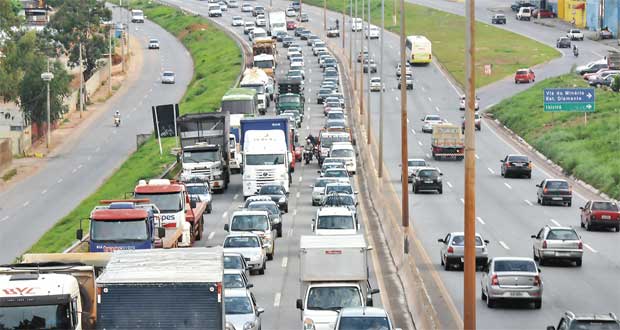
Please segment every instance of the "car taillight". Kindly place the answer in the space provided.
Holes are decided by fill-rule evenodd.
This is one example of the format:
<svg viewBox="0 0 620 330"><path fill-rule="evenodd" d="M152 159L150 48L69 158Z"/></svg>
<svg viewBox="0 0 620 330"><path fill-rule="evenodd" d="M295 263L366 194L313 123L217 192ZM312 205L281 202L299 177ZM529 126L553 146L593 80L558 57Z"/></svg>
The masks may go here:
<svg viewBox="0 0 620 330"><path fill-rule="evenodd" d="M504 163L506 164L506 167L510 167L511 165L511 163L509 162Z"/></svg>
<svg viewBox="0 0 620 330"><path fill-rule="evenodd" d="M580 240L578 244L578 249L583 249L583 244Z"/></svg>
<svg viewBox="0 0 620 330"><path fill-rule="evenodd" d="M538 276L537 274L534 278L533 285L536 286L540 286L541 282L539 274Z"/></svg>
<svg viewBox="0 0 620 330"><path fill-rule="evenodd" d="M448 247L447 252L449 253L453 253L454 251L453 247L449 246L451 247Z"/></svg>
<svg viewBox="0 0 620 330"><path fill-rule="evenodd" d="M544 240L542 246L542 248L547 248L547 244L546 240Z"/></svg>
<svg viewBox="0 0 620 330"><path fill-rule="evenodd" d="M544 188L543 191L545 194L548 192L548 188Z"/></svg>
<svg viewBox="0 0 620 330"><path fill-rule="evenodd" d="M528 168L532 169L532 164L530 161L528 164Z"/></svg>
<svg viewBox="0 0 620 330"><path fill-rule="evenodd" d="M432 55L430 53L428 58L429 58L430 61L432 59Z"/></svg>
<svg viewBox="0 0 620 330"><path fill-rule="evenodd" d="M496 274L492 276L491 280L491 284L494 285L499 285L499 282L498 277Z"/></svg>
<svg viewBox="0 0 620 330"><path fill-rule="evenodd" d="M596 220L596 217L593 213L591 216L591 220Z"/></svg>

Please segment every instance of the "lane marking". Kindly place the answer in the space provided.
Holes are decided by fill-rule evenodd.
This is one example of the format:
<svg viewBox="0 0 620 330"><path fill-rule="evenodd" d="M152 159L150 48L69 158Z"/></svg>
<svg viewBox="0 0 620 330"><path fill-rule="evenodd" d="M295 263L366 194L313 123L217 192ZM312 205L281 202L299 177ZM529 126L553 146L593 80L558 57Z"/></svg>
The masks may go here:
<svg viewBox="0 0 620 330"><path fill-rule="evenodd" d="M494 170L489 167L487 168L488 170L491 174L495 174Z"/></svg>
<svg viewBox="0 0 620 330"><path fill-rule="evenodd" d="M41 194L46 194L47 193L47 189L43 189L45 190L41 191Z"/></svg>
<svg viewBox="0 0 620 330"><path fill-rule="evenodd" d="M417 141L420 146L423 146L423 143L421 141Z"/></svg>
<svg viewBox="0 0 620 330"><path fill-rule="evenodd" d="M57 180L57 184L61 183L63 180L62 178L61 178Z"/></svg>
<svg viewBox="0 0 620 330"><path fill-rule="evenodd" d="M510 249L507 244L502 241L499 241L499 243L504 249L509 250L510 250Z"/></svg>
<svg viewBox="0 0 620 330"><path fill-rule="evenodd" d="M435 106L435 110L438 112L440 112L440 110L438 106Z"/></svg>
<svg viewBox="0 0 620 330"><path fill-rule="evenodd" d="M476 159L480 159L478 155L476 153L475 156Z"/></svg>
<svg viewBox="0 0 620 330"><path fill-rule="evenodd" d="M92 156L88 156L87 159L87 161L90 161L92 158Z"/></svg>
<svg viewBox="0 0 620 330"><path fill-rule="evenodd" d="M301 182L302 182L303 177L301 176L300 176L298 181Z"/></svg>
<svg viewBox="0 0 620 330"><path fill-rule="evenodd" d="M512 188L508 183L504 182L504 184L508 189L512 189Z"/></svg>
<svg viewBox="0 0 620 330"><path fill-rule="evenodd" d="M410 121L410 120L407 118L406 120L409 125Z"/></svg>
<svg viewBox="0 0 620 330"><path fill-rule="evenodd" d="M530 206L533 206L532 202L531 202L528 200L524 200L524 202Z"/></svg>
<svg viewBox="0 0 620 330"><path fill-rule="evenodd" d="M476 220L482 224L484 225L485 223L482 219L481 217L476 217Z"/></svg>
<svg viewBox="0 0 620 330"><path fill-rule="evenodd" d="M274 301L274 307L278 308L280 304L281 294L280 292L279 292L275 294Z"/></svg>
<svg viewBox="0 0 620 330"><path fill-rule="evenodd" d="M208 239L209 240L213 239L213 238L215 234L215 232L211 232L208 236L207 240Z"/></svg>
<svg viewBox="0 0 620 330"><path fill-rule="evenodd" d="M290 228L287 232L287 237L289 238L293 236L293 228Z"/></svg>
<svg viewBox="0 0 620 330"><path fill-rule="evenodd" d="M428 98L429 102L432 102L432 100L430 96L426 97Z"/></svg>
<svg viewBox="0 0 620 330"><path fill-rule="evenodd" d="M460 198L461 203L464 204L464 199L462 198Z"/></svg>
<svg viewBox="0 0 620 330"><path fill-rule="evenodd" d="M562 225L554 219L550 219L551 222L555 225L559 227Z"/></svg>
<svg viewBox="0 0 620 330"><path fill-rule="evenodd" d="M310 126L308 124L307 126L307 130L310 130ZM309 119L309 114L308 117Z"/></svg>
<svg viewBox="0 0 620 330"><path fill-rule="evenodd" d="M589 245L585 243L583 243L584 246L593 253L597 253L598 251L594 249Z"/></svg>
<svg viewBox="0 0 620 330"><path fill-rule="evenodd" d="M412 129L411 127L411 131L415 136L416 132L413 128Z"/></svg>
<svg viewBox="0 0 620 330"><path fill-rule="evenodd" d="M0 218L0 222L3 222L9 219L9 216L6 216L1 219Z"/></svg>
<svg viewBox="0 0 620 330"><path fill-rule="evenodd" d="M228 214L227 210L226 212L225 212L222 214L222 218L226 218Z"/></svg>
<svg viewBox="0 0 620 330"><path fill-rule="evenodd" d="M425 154L426 158L431 158L430 154L428 153Z"/></svg>
<svg viewBox="0 0 620 330"><path fill-rule="evenodd" d="M400 100L399 99L399 97L397 96L395 96L396 101Z"/></svg>
<svg viewBox="0 0 620 330"><path fill-rule="evenodd" d="M284 257L282 260L282 265L281 263L282 268L286 268L287 267L288 257Z"/></svg>
<svg viewBox="0 0 620 330"><path fill-rule="evenodd" d="M80 164L78 165L78 169L80 169L84 166L81 164Z"/></svg>
<svg viewBox="0 0 620 330"><path fill-rule="evenodd" d="M233 200L236 200L239 196L240 195L236 194L233 196Z"/></svg>
<svg viewBox="0 0 620 330"><path fill-rule="evenodd" d="M447 182L447 184L451 189L453 187L451 183L449 182Z"/></svg>
<svg viewBox="0 0 620 330"><path fill-rule="evenodd" d="M294 209L293 212L293 216L296 216L297 214L297 209Z"/></svg>
<svg viewBox="0 0 620 330"><path fill-rule="evenodd" d="M101 148L99 145L95 150L95 152L99 152L101 149Z"/></svg>
<svg viewBox="0 0 620 330"><path fill-rule="evenodd" d="M300 192L297 192L296 194L296 198L299 198L300 196Z"/></svg>
<svg viewBox="0 0 620 330"><path fill-rule="evenodd" d="M23 203L23 207L27 207L30 203L30 201L27 201Z"/></svg>
<svg viewBox="0 0 620 330"><path fill-rule="evenodd" d="M76 173L77 171L77 170L75 167L72 171L72 173Z"/></svg>

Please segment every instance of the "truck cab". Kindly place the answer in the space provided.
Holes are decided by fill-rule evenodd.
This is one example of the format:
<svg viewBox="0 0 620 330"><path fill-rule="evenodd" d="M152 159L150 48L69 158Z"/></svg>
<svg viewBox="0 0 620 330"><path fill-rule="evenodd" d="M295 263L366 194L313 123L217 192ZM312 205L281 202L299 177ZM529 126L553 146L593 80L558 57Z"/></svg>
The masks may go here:
<svg viewBox="0 0 620 330"><path fill-rule="evenodd" d="M117 250L151 249L156 247L156 245L161 243L160 239L165 236L165 231L163 227L158 226L155 222L155 214L159 215L159 211L155 205L149 203L149 200L127 200L109 201L103 200L101 205L97 206L92 210L90 215L89 238L89 252L110 252ZM79 228L76 233L77 240L82 240L83 233L83 229Z"/></svg>
<svg viewBox="0 0 620 330"><path fill-rule="evenodd" d="M268 54L260 54L253 57L253 65L254 67L262 69L268 75L272 77L274 76L275 72L276 64L274 55Z"/></svg>
<svg viewBox="0 0 620 330"><path fill-rule="evenodd" d="M227 183L222 168L223 159L221 157L222 152L219 145L215 145L206 143L198 143L197 145L185 147L181 155L182 167L181 179L184 181L194 178L198 178L210 182L212 189L220 191L227 189Z"/></svg>

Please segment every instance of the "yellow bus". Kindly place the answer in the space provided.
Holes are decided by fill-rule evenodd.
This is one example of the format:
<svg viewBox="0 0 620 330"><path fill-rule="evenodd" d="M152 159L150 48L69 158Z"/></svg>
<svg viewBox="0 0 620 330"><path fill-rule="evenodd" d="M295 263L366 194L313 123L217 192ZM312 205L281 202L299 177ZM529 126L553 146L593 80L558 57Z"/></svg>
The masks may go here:
<svg viewBox="0 0 620 330"><path fill-rule="evenodd" d="M431 41L424 36L414 35L412 36L408 36L406 40L407 55L411 64L426 63L430 63L432 60L432 45Z"/></svg>

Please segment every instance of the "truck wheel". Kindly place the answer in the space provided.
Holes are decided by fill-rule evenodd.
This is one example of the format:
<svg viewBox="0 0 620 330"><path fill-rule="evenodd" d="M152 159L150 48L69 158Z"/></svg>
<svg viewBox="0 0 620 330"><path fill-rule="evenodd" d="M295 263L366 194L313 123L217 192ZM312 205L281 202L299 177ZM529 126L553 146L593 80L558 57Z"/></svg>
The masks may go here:
<svg viewBox="0 0 620 330"><path fill-rule="evenodd" d="M278 224L277 231L277 237L282 237L283 235L282 228L282 224L280 224L282 223Z"/></svg>
<svg viewBox="0 0 620 330"><path fill-rule="evenodd" d="M212 213L212 204L210 203L208 204L207 213L210 214Z"/></svg>
<svg viewBox="0 0 620 330"><path fill-rule="evenodd" d="M273 253L269 253L271 254L267 254L267 259L269 260L273 260Z"/></svg>
<svg viewBox="0 0 620 330"><path fill-rule="evenodd" d="M263 266L262 268L257 271L258 274L263 275L265 274L266 266L266 261L264 261Z"/></svg>
<svg viewBox="0 0 620 330"><path fill-rule="evenodd" d="M204 221L202 217L199 223L199 227L196 234L196 241L197 241L201 240L203 231Z"/></svg>

